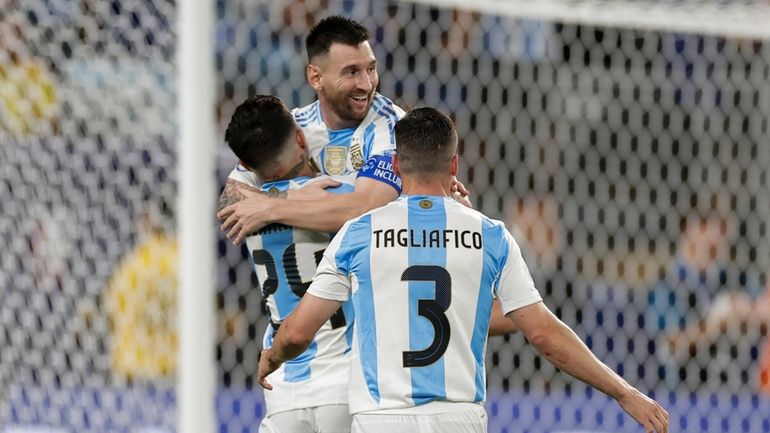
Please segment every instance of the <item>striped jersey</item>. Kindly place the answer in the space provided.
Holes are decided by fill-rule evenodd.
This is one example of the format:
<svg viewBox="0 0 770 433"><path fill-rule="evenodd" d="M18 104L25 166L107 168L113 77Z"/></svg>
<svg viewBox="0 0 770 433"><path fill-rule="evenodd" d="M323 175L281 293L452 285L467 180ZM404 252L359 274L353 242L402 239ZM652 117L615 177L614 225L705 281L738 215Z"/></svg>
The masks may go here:
<svg viewBox="0 0 770 433"><path fill-rule="evenodd" d="M405 114L404 110L382 95L375 93L372 105L367 115L357 127L338 130L329 130L323 120L319 100L306 106L292 110L295 121L304 132L310 155L322 175L341 175L352 173L382 181L394 187L400 194L400 180L392 172L392 167L389 171L381 170L390 164L390 153L395 147L395 136L393 130L395 123ZM261 182L254 173L238 163L230 173L229 178L254 186L259 186Z"/></svg>
<svg viewBox="0 0 770 433"><path fill-rule="evenodd" d="M349 397L351 413L408 408L435 401L482 403L485 397L485 352L493 298L498 297L505 313L541 301L517 244L501 222L490 219L448 197L432 196L402 196L395 201L346 223L327 248L308 292L321 298L342 301L353 300L355 316Z"/></svg>
<svg viewBox="0 0 770 433"><path fill-rule="evenodd" d="M347 404L348 359L351 347L353 314L352 305L345 303L340 309L320 330L307 350L297 358L287 362L269 378L275 389L265 394L268 415L282 411L319 406L323 404ZM274 332L288 315L293 312L311 281L321 257L331 238L331 234L295 228L281 224L270 224L247 238L246 243L271 321L264 335L263 348L272 347ZM312 178L306 177L266 183L260 187L264 191L275 189L282 191L300 188L326 176ZM353 191L353 175L331 177L342 184L330 191L341 194Z"/></svg>

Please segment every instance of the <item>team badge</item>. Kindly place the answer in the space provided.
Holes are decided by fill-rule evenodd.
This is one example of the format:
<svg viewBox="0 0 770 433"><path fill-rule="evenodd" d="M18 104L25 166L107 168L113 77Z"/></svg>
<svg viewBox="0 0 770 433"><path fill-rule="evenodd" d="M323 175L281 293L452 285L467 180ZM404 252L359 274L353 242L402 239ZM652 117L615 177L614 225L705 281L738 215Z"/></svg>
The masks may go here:
<svg viewBox="0 0 770 433"><path fill-rule="evenodd" d="M327 173L331 175L338 175L344 173L346 167L347 151L347 147L343 146L327 146L325 147L324 164L324 168Z"/></svg>
<svg viewBox="0 0 770 433"><path fill-rule="evenodd" d="M422 200L419 202L419 206L423 209L428 209L432 208L433 205L431 201L429 200Z"/></svg>
<svg viewBox="0 0 770 433"><path fill-rule="evenodd" d="M350 152L351 162L354 170L358 170L364 165L364 161L362 151L362 147L361 138L357 136L353 136L351 141Z"/></svg>

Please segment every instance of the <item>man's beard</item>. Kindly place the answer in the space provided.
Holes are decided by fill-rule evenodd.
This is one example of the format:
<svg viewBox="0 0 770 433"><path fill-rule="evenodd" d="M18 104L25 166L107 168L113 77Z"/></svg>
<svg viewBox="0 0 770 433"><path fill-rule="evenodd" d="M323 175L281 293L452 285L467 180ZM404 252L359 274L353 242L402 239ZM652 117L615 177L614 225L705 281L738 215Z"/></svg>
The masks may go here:
<svg viewBox="0 0 770 433"><path fill-rule="evenodd" d="M365 110L359 112L351 107L351 96L348 94L341 98L336 98L332 99L332 109L342 121L361 122L366 116L373 103L373 92L366 95L367 99Z"/></svg>

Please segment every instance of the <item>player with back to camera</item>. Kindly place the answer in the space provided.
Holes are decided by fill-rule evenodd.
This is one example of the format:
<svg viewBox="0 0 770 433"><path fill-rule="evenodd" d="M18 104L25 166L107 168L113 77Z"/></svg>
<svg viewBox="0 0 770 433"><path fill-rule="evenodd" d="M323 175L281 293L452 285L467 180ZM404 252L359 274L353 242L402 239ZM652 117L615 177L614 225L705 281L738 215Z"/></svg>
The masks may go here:
<svg viewBox="0 0 770 433"><path fill-rule="evenodd" d="M279 369L274 378L275 392L265 394L266 413L259 428L261 433L349 432L351 421L347 403L347 388L352 331L353 312L350 303L344 303L321 328L307 349L302 354ZM236 108L226 132L226 141L242 166L262 179L261 191L270 194L285 193L324 179L330 176L317 176L309 158L306 138L289 111L277 97L258 95L246 100ZM246 242L268 311L270 321L263 339L263 347L270 348L275 330L280 328L282 322L294 309L310 283L321 255L331 239L331 234L296 228L280 224L270 224L246 238ZM340 185L332 190L336 193L352 192L355 174L332 177Z"/></svg>
<svg viewBox="0 0 770 433"><path fill-rule="evenodd" d="M272 344L260 357L259 383L267 389L273 388L266 378L278 367L304 351L318 328L344 303L352 299L355 315L349 396L353 432L486 432L484 355L493 297L499 298L506 316L514 322L540 353L561 370L613 397L621 407L649 432L668 432L668 413L659 405L636 389L596 358L579 338L543 304L516 243L502 222L492 220L450 198L452 181L458 169L457 136L451 120L433 108L414 110L395 125L397 152L393 158L394 170L403 180L403 195L396 201L351 220L337 234L325 252L312 284L292 315L283 323Z"/></svg>

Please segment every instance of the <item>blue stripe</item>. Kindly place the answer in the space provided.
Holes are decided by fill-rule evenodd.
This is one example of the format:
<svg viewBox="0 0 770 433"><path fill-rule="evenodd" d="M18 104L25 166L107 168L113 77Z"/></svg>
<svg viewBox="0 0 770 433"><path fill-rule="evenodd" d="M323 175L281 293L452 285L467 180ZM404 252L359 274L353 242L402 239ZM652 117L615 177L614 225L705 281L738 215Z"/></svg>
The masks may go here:
<svg viewBox="0 0 770 433"><path fill-rule="evenodd" d="M395 110L393 110L392 105L392 101L384 97L378 98L381 102L381 108L386 111L390 113L394 116L397 117Z"/></svg>
<svg viewBox="0 0 770 433"><path fill-rule="evenodd" d="M394 123L398 120L398 116L392 108L386 105L386 103L380 100L374 102L373 106L376 112L382 116L387 118L389 121L393 121Z"/></svg>
<svg viewBox="0 0 770 433"><path fill-rule="evenodd" d="M485 345L489 328L493 299L493 287L501 271L499 264L501 254L507 257L508 247L501 225L495 224L489 219L482 217L482 228L483 258L482 271L477 302L477 306L470 348L473 354L476 367L475 376L476 391L474 401L479 402L485 399Z"/></svg>
<svg viewBox="0 0 770 433"><path fill-rule="evenodd" d="M299 120L302 119L306 118L314 112L314 109L317 104L318 106L318 101L317 101L305 107L300 109L295 116L295 119Z"/></svg>
<svg viewBox="0 0 770 433"><path fill-rule="evenodd" d="M311 379L311 368L310 363L316 358L318 350L317 342L314 340L306 350L298 357L288 361L284 365L284 380L287 382L299 382ZM272 347L273 343L273 330L272 325L268 324L267 331L263 341L263 347L266 349Z"/></svg>
<svg viewBox="0 0 770 433"><path fill-rule="evenodd" d="M358 279L358 289L352 296L355 310L355 327L358 333L358 340L361 366L366 384L372 398L378 403L380 402L380 394L378 381L377 346L377 333L373 289L371 277L370 263L371 245L371 215L364 215L348 227L335 257L338 269L342 272L354 273Z"/></svg>
<svg viewBox="0 0 770 433"><path fill-rule="evenodd" d="M390 103L390 101L383 97L382 99L377 99L373 105L375 112L381 115L386 120L388 127L388 131L390 135L390 142L391 146L395 148L395 136L393 130L395 123L399 120L397 114L391 108L389 113L388 110L390 108L385 106L383 100L383 99Z"/></svg>
<svg viewBox="0 0 770 433"><path fill-rule="evenodd" d="M390 138L390 143L393 148L395 148L395 137L393 132L394 128L395 121L390 119L392 118L386 113L384 113L376 109L375 110L376 112L381 115L385 118L388 126L388 130Z"/></svg>
<svg viewBox="0 0 770 433"><path fill-rule="evenodd" d="M314 106L313 115L311 119L316 122L320 122L321 120L320 103L316 102Z"/></svg>
<svg viewBox="0 0 770 433"><path fill-rule="evenodd" d="M278 285L277 289L273 295L280 320L284 320L296 307L300 298L295 295L291 290L285 275L283 256L288 246L293 244L293 230L291 227L271 233L262 234L263 249L267 251L273 259L278 280Z"/></svg>
<svg viewBox="0 0 770 433"><path fill-rule="evenodd" d="M418 299L436 299L435 283L420 281L409 281L409 330L410 340L409 347L411 351L419 351L428 348L434 339L436 334L434 327L428 319L418 315ZM442 357L432 364L424 367L411 368L412 396L415 405L421 405L437 399L446 399L445 372L445 365L444 358ZM433 230L442 230L446 228L446 214L443 198L423 196L409 196L408 201L408 227L416 233ZM418 265L437 265L446 268L446 249L410 247L408 253L409 266ZM422 209L419 204L422 200L429 200L434 204L429 210Z"/></svg>
<svg viewBox="0 0 770 433"><path fill-rule="evenodd" d="M366 128L364 132L364 145L362 150L363 152L363 158L366 162L371 156L371 150L374 143L375 133L375 122L371 122Z"/></svg>
<svg viewBox="0 0 770 433"><path fill-rule="evenodd" d="M310 362L316 358L318 350L317 342L313 340L309 347L298 357L288 361L284 365L285 374L283 379L287 382L298 382L307 380L311 378L311 369Z"/></svg>

